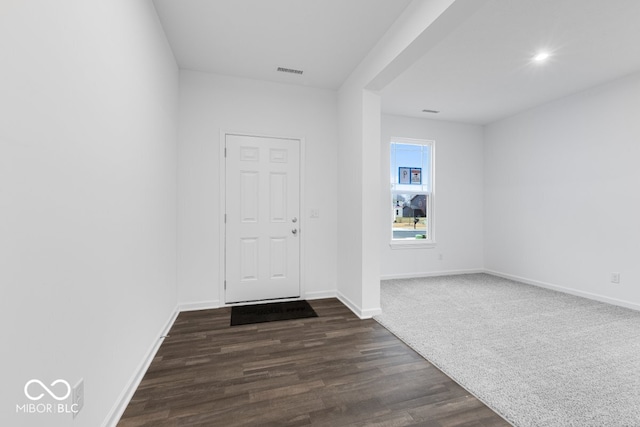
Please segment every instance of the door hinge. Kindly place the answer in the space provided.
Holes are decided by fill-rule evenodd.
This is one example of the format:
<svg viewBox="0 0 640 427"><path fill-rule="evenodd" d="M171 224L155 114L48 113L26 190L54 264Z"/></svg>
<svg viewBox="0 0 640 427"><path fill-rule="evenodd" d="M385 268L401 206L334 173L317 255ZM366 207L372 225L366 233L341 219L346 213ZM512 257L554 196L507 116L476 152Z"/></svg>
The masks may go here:
<svg viewBox="0 0 640 427"><path fill-rule="evenodd" d="M225 212L224 217L224 222L226 225L227 219L227 215Z"/></svg>
<svg viewBox="0 0 640 427"><path fill-rule="evenodd" d="M227 155L227 149L225 146L224 151L224 156L226 159Z"/></svg>
<svg viewBox="0 0 640 427"><path fill-rule="evenodd" d="M224 284L224 288L226 291L227 286L227 282L225 279Z"/></svg>

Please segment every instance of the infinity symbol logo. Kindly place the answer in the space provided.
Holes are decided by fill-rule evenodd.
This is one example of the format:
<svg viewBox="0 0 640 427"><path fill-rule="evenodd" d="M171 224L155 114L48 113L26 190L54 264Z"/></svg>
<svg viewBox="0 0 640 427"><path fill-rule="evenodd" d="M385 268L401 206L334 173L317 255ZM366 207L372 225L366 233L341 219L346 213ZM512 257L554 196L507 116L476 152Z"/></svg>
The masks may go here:
<svg viewBox="0 0 640 427"><path fill-rule="evenodd" d="M71 392L71 387L67 381L60 379L55 380L55 381L49 385L52 387L60 383L64 384L67 388L66 394L64 396L60 397L55 394L44 384L40 380L32 379L25 384L24 390L25 396L31 400L38 401L44 396L44 392L35 397L30 395L28 391L28 387L33 383L37 383L52 397L56 400L60 401L64 400L68 398Z"/></svg>

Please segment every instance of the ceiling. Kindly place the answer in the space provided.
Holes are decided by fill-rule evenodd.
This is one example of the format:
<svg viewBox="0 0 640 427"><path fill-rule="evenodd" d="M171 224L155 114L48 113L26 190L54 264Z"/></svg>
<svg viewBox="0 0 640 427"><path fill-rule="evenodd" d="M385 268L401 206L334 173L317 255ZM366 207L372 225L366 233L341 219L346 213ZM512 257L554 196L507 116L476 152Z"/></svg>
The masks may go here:
<svg viewBox="0 0 640 427"><path fill-rule="evenodd" d="M384 113L479 124L486 124L550 101L640 70L640 0L487 0L477 12L463 22L382 90L382 108ZM409 4L408 0L153 0L180 68L336 90ZM530 59L543 48L552 54L548 61L539 65ZM276 72L277 67L305 70L302 75ZM422 109L439 110L438 114L423 113Z"/></svg>
<svg viewBox="0 0 640 427"><path fill-rule="evenodd" d="M468 123L486 124L533 107L640 70L640 0L489 0L481 9L460 25L412 66L381 91L383 112L398 115L439 119ZM547 50L552 56L544 63L533 63L532 58L539 50ZM423 113L422 109L439 110L438 114Z"/></svg>
<svg viewBox="0 0 640 427"><path fill-rule="evenodd" d="M409 4L411 0L154 0L155 6L179 66L186 69L336 90L345 80ZM277 72L278 67L305 71L302 75Z"/></svg>

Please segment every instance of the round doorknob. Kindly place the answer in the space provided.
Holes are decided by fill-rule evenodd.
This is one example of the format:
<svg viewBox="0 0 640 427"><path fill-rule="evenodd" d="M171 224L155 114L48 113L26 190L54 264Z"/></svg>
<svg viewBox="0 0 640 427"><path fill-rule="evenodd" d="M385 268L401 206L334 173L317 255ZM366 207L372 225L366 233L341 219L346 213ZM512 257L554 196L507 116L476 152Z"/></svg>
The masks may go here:
<svg viewBox="0 0 640 427"><path fill-rule="evenodd" d="M292 229L292 234L296 235L298 231L297 229Z"/></svg>

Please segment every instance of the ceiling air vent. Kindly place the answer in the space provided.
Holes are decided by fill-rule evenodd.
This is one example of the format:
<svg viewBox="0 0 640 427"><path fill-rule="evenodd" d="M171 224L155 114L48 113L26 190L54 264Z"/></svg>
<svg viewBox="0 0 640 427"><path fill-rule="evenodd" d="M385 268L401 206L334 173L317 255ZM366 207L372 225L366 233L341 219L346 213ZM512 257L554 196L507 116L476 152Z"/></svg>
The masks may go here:
<svg viewBox="0 0 640 427"><path fill-rule="evenodd" d="M299 75L303 74L303 71L301 70L292 69L288 68L279 67L278 66L277 71L282 72L294 74L298 74Z"/></svg>
<svg viewBox="0 0 640 427"><path fill-rule="evenodd" d="M436 114L440 112L441 111L427 109L423 109L422 112L427 113L431 113Z"/></svg>

